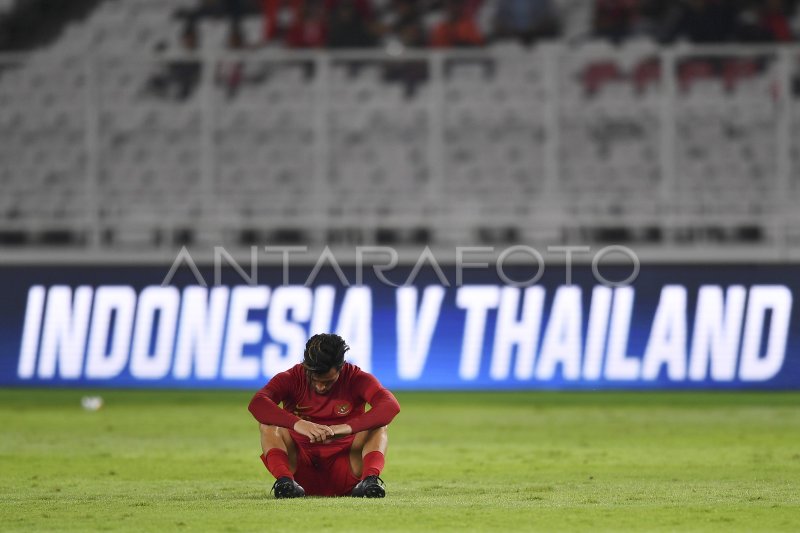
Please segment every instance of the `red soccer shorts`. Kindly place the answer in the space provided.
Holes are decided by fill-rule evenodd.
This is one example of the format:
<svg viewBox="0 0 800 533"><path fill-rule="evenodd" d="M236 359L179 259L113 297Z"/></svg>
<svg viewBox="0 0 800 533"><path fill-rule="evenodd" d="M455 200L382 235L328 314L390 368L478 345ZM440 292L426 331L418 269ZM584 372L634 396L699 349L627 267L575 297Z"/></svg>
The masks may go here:
<svg viewBox="0 0 800 533"><path fill-rule="evenodd" d="M333 441L326 444L311 444L304 438L300 441L294 439L297 449L297 468L294 474L295 479L304 489L307 496L348 496L360 480L352 472L350 462L350 450L353 440L353 436Z"/></svg>

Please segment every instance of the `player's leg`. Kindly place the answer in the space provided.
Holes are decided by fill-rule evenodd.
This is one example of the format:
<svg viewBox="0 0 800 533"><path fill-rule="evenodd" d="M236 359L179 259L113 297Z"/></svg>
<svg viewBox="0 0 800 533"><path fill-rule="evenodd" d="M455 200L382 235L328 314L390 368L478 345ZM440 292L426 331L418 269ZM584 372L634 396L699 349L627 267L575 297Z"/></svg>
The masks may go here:
<svg viewBox="0 0 800 533"><path fill-rule="evenodd" d="M357 433L350 450L350 461L353 474L361 480L352 491L352 495L358 497L380 498L386 495L379 476L384 467L386 452L388 448L388 426L373 429Z"/></svg>
<svg viewBox="0 0 800 533"><path fill-rule="evenodd" d="M298 458L297 447L286 428L268 425L260 424L260 430L261 444L263 453L261 457L267 469L276 479L273 489L276 498L287 498L300 497L305 495L303 488L294 481L294 474L297 470Z"/></svg>
<svg viewBox="0 0 800 533"><path fill-rule="evenodd" d="M297 448L287 429L282 427L260 424L260 437L262 450L265 456L272 450L276 450L281 451L286 454L289 465L289 469L291 473L295 472L297 467Z"/></svg>

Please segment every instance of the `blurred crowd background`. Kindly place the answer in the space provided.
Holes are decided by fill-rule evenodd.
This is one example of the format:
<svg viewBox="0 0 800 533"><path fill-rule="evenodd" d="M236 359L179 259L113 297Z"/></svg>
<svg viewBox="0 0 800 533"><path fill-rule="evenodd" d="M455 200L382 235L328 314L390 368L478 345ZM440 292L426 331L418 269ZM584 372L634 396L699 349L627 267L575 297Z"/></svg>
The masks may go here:
<svg viewBox="0 0 800 533"><path fill-rule="evenodd" d="M179 245L290 243L406 245L628 243L683 257L705 256L718 249L741 258L787 255L800 249L800 223L795 206L800 199L800 65L800 0L0 0L0 248L167 249Z"/></svg>
<svg viewBox="0 0 800 533"><path fill-rule="evenodd" d="M800 35L800 13L797 0L197 0L194 5L177 8L172 16L185 20L185 32L197 32L197 22L207 18L230 20L230 45L236 47L280 45L290 48L370 48L397 43L407 47L475 47L506 40L514 40L530 45L542 40L555 39L576 42L599 38L618 43L627 39L645 37L661 43L684 41L695 43L767 43L796 41ZM19 0L17 9L9 11L0 24L0 50L23 49L37 39L46 38L64 19L82 15L99 0ZM259 15L263 21L260 35L245 37L241 20L252 15ZM15 0L4 0L4 5L13 6Z"/></svg>

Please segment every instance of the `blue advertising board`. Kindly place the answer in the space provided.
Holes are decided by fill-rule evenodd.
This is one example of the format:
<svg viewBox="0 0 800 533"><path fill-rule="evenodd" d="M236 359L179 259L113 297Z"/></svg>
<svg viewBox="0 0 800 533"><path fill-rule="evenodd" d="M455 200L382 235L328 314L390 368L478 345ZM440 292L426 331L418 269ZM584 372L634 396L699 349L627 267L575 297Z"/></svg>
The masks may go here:
<svg viewBox="0 0 800 533"><path fill-rule="evenodd" d="M503 277L488 269L460 273L451 265L440 269L399 267L386 274L372 271L357 274L353 267L327 268L265 266L249 271L180 268L167 277L168 266L2 266L3 304L0 308L0 387L259 388L273 375L300 361L307 336L316 332L336 331L351 345L348 360L375 374L390 389L800 389L800 321L793 303L800 294L800 267L792 265L644 265L630 285L609 286L607 279L625 279L631 268L608 267L601 280L591 266L547 269L532 286L508 281L531 279L531 268L506 266Z"/></svg>

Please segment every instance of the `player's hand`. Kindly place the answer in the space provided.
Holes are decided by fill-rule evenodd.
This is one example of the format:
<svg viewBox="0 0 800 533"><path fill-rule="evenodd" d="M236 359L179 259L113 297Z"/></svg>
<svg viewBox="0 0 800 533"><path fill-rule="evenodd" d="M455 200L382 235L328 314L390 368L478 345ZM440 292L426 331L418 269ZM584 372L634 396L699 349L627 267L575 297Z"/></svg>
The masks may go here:
<svg viewBox="0 0 800 533"><path fill-rule="evenodd" d="M337 425L330 426L334 434L332 438L338 438L346 436L352 434L352 428L347 424L339 424Z"/></svg>
<svg viewBox="0 0 800 533"><path fill-rule="evenodd" d="M329 426L317 424L306 420L298 420L293 427L294 431L303 435L309 438L310 442L323 442L328 439L333 438L334 432Z"/></svg>

